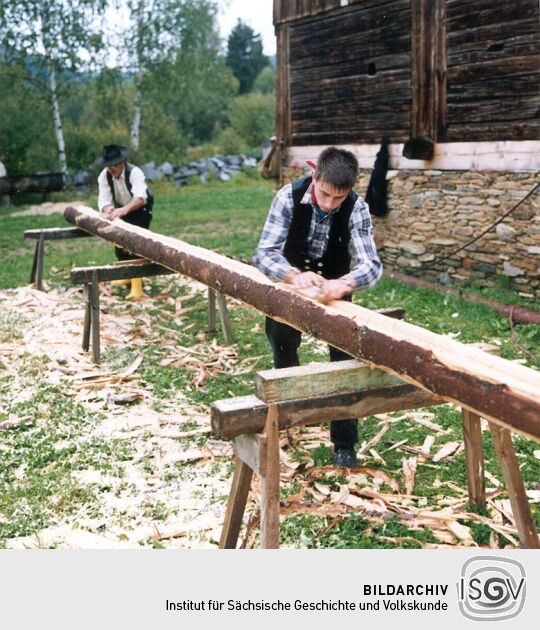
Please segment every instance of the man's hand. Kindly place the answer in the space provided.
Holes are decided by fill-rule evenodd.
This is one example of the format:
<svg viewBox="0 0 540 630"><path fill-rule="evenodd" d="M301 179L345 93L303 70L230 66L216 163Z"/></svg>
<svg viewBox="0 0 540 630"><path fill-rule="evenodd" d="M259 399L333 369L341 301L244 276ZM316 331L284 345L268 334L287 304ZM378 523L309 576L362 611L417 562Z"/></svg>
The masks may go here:
<svg viewBox="0 0 540 630"><path fill-rule="evenodd" d="M332 300L337 300L352 293L352 286L345 279L335 279L331 280L327 280L321 289L321 295L319 299L324 303L326 303Z"/></svg>
<svg viewBox="0 0 540 630"><path fill-rule="evenodd" d="M102 213L107 219L111 219L111 214L115 209L113 205L107 205L103 207L101 211Z"/></svg>
<svg viewBox="0 0 540 630"><path fill-rule="evenodd" d="M284 281L289 284L298 288L321 287L326 283L325 279L321 276L311 271L303 272L299 272L296 270L292 270L285 275Z"/></svg>
<svg viewBox="0 0 540 630"><path fill-rule="evenodd" d="M129 209L125 206L121 206L123 207L116 208L110 213L109 218L112 220L120 218L120 219L127 215L129 213Z"/></svg>

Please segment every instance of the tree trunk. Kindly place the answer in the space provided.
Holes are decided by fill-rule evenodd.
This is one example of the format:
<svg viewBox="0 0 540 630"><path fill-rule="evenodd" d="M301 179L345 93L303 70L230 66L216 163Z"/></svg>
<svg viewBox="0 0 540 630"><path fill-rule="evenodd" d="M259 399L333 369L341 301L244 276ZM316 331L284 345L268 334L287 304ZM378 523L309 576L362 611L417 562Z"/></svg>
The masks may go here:
<svg viewBox="0 0 540 630"><path fill-rule="evenodd" d="M287 285L273 283L255 268L211 251L119 221L111 222L89 207L67 207L64 216L69 222L150 260L193 278L214 289L238 299L271 317L287 323L371 364L396 374L406 381L467 408L484 417L540 441L540 374L534 370L488 354L411 324L393 319L345 301L336 301L323 305L296 293Z"/></svg>
<svg viewBox="0 0 540 630"><path fill-rule="evenodd" d="M62 122L58 99L58 91L56 77L56 70L53 64L49 64L49 86L53 115L55 135L61 172L64 178L64 183L67 179L67 163L64 138L63 131Z"/></svg>
<svg viewBox="0 0 540 630"><path fill-rule="evenodd" d="M135 153L139 150L140 142L141 105L142 95L141 87L142 79L142 71L139 70L135 79L135 90L134 113L130 132L131 142L131 150Z"/></svg>

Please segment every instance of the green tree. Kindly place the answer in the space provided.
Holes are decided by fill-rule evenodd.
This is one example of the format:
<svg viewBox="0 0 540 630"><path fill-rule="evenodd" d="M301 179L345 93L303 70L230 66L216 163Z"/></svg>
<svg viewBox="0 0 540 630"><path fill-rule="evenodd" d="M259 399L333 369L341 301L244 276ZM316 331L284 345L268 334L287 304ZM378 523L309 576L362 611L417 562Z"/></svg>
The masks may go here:
<svg viewBox="0 0 540 630"><path fill-rule="evenodd" d="M250 93L239 97L235 100L231 109L229 116L231 127L240 139L251 149L259 148L263 142L274 134L275 126L275 100L273 96L254 93Z"/></svg>
<svg viewBox="0 0 540 630"><path fill-rule="evenodd" d="M276 80L275 71L271 65L266 65L257 76L254 82L253 87L253 91L263 94L275 94L275 84Z"/></svg>
<svg viewBox="0 0 540 630"><path fill-rule="evenodd" d="M74 168L87 168L94 160L101 146L112 142L125 145L129 143L129 123L133 105L133 86L118 68L104 68L96 75L85 76L83 80L73 84L63 103L66 143L70 156L70 162Z"/></svg>
<svg viewBox="0 0 540 630"><path fill-rule="evenodd" d="M44 126L42 122L50 116L49 104L42 99L40 92L26 81L26 70L22 64L12 64L9 66L0 64L0 92L3 96L1 105L0 126L0 160L5 164L8 174L29 174L38 170L50 171L54 169L57 159L54 142L53 126Z"/></svg>
<svg viewBox="0 0 540 630"><path fill-rule="evenodd" d="M52 2L44 0L11 0L7 2L0 2L0 38L2 42L7 63L11 65L19 62L24 64L27 80L47 94L52 114L54 132L61 172L67 177L67 160L60 104L61 82L78 71L88 66L93 53L100 47L100 38L94 30L95 19L105 8L106 0L56 0Z"/></svg>
<svg viewBox="0 0 540 630"><path fill-rule="evenodd" d="M119 39L122 43L122 50L117 51L124 59L123 67L133 75L134 91L133 113L130 126L131 146L133 151L138 151L140 144L140 131L143 108L146 92L150 88L154 77L161 77L164 65L174 63L179 49L199 46L200 40L205 41L214 36L214 22L218 4L210 0L128 0L127 4L129 11L130 19ZM167 89L162 81L161 89Z"/></svg>
<svg viewBox="0 0 540 630"><path fill-rule="evenodd" d="M239 82L239 94L244 94L250 91L258 74L269 62L268 58L263 54L262 44L260 35L255 33L253 29L239 19L236 25L229 35L227 47L227 64L230 68Z"/></svg>
<svg viewBox="0 0 540 630"><path fill-rule="evenodd" d="M238 90L238 84L220 52L220 42L214 11L204 13L203 6L192 5L192 11L185 16L181 41L167 60L154 67L151 73L147 74L145 94L146 102L153 107L147 107L149 117L158 114L168 117L172 130L175 126L182 137L181 146L210 141L226 122L228 110Z"/></svg>

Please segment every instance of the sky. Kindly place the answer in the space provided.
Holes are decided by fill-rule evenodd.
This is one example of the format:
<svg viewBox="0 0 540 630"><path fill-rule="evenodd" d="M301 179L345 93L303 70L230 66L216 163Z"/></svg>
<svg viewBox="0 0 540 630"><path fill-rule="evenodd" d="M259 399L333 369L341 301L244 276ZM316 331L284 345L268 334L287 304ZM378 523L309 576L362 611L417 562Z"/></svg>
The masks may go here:
<svg viewBox="0 0 540 630"><path fill-rule="evenodd" d="M218 19L220 27L220 33L225 42L230 32L236 24L239 17L243 22L248 24L254 31L262 36L264 53L267 55L275 55L276 51L276 43L272 21L273 13L273 0L228 0L220 10Z"/></svg>

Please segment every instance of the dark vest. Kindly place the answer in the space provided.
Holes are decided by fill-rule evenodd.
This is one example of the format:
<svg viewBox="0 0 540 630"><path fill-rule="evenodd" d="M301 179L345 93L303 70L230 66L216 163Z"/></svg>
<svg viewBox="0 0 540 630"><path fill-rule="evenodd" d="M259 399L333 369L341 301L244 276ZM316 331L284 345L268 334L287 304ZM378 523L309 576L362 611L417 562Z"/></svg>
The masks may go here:
<svg viewBox="0 0 540 630"><path fill-rule="evenodd" d="M152 211L154 199L147 185L147 199L145 205L128 214L123 220L127 222L138 224L140 219L148 223L152 216ZM115 208L120 206L116 199L115 191L113 183L113 178L110 172L107 170L106 175L108 184L110 188ZM126 163L125 170L125 180L126 186L130 194L132 194L132 185L130 179L130 175L133 165Z"/></svg>
<svg viewBox="0 0 540 630"><path fill-rule="evenodd" d="M349 220L358 195L352 191L348 195L337 212L332 217L328 243L323 257L317 260L311 258L307 253L309 233L313 210L311 203L304 204L300 203L313 179L309 176L292 183L292 191L294 206L292 218L284 248L284 256L291 265L303 271L313 271L328 279L338 278L350 271L350 260L349 247L350 239Z"/></svg>

